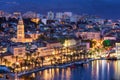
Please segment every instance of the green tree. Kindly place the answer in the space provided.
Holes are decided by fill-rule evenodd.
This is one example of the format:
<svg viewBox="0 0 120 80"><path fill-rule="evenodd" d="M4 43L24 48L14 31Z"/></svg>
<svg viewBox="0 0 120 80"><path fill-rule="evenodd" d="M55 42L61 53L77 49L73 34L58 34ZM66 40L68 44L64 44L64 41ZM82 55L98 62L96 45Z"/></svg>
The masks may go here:
<svg viewBox="0 0 120 80"><path fill-rule="evenodd" d="M111 41L109 40L104 40L103 42L103 46L106 47L112 46L111 45Z"/></svg>

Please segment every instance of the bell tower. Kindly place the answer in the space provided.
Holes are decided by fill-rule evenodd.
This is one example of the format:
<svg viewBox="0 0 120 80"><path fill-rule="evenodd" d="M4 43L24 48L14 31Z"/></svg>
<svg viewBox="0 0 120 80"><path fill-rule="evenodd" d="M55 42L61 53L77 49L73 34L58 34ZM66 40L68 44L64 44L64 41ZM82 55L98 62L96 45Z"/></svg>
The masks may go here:
<svg viewBox="0 0 120 80"><path fill-rule="evenodd" d="M24 30L24 25L22 17L21 16L18 22L17 29L17 38L18 42L24 42L25 37Z"/></svg>

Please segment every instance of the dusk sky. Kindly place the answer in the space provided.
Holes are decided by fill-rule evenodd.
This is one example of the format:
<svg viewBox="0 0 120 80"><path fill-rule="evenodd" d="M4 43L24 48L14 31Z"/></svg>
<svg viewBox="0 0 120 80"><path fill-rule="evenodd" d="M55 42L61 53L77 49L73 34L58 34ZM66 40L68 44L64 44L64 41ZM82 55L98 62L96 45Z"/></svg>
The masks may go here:
<svg viewBox="0 0 120 80"><path fill-rule="evenodd" d="M57 12L64 11L71 11L75 13L82 14L82 13L95 14L102 17L109 18L120 18L120 0L0 0L0 9L6 11L11 12L16 11L20 11L24 12L29 11L33 11L43 13L47 13L49 11L53 11Z"/></svg>

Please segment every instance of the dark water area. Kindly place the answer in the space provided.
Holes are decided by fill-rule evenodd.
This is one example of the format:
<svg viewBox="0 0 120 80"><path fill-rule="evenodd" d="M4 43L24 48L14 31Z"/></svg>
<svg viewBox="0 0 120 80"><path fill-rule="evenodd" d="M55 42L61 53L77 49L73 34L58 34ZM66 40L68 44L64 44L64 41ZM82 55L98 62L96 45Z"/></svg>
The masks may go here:
<svg viewBox="0 0 120 80"><path fill-rule="evenodd" d="M57 69L50 69L38 72L38 73L30 75L30 76L35 77L34 80L120 80L120 61L112 61L100 60L96 60L98 61L93 61L87 64L85 64L82 66L78 66L74 68L70 68L70 67L64 69L60 69L56 68ZM26 78L25 80L27 80ZM32 78L31 80L33 80Z"/></svg>

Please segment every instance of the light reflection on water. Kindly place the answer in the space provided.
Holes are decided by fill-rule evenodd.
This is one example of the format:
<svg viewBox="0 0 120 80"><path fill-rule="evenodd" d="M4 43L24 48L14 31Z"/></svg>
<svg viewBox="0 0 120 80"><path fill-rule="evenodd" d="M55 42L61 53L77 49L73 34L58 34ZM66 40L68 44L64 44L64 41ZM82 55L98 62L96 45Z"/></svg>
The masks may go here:
<svg viewBox="0 0 120 80"><path fill-rule="evenodd" d="M34 75L36 75L36 79L34 80L120 80L120 61L112 61L100 60L96 60L98 61L94 61L87 64L84 64L84 66L79 66L75 68L68 68L70 67L63 69L57 69L59 68L54 69L50 69L42 71L39 72ZM32 78L31 80L33 80Z"/></svg>
<svg viewBox="0 0 120 80"><path fill-rule="evenodd" d="M50 69L42 71L38 73L37 72L37 76L40 76L38 80L70 80L71 73L71 69L69 68L65 69L61 69L55 68L57 69Z"/></svg>

